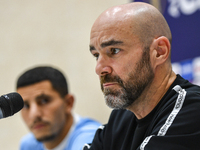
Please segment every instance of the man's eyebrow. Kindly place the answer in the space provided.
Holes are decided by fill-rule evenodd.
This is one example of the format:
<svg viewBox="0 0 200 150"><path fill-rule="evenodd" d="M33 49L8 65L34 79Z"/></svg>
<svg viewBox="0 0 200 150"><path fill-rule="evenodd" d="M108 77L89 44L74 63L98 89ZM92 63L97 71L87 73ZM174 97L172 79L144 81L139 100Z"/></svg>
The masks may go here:
<svg viewBox="0 0 200 150"><path fill-rule="evenodd" d="M121 44L124 42L122 41L111 40L106 42L105 42L101 44L101 47L104 48L108 46L116 45Z"/></svg>
<svg viewBox="0 0 200 150"><path fill-rule="evenodd" d="M122 44L123 42L123 41L109 40L111 41L104 42L101 44L101 48L106 48L104 47L115 45ZM90 51L96 50L94 46L90 45Z"/></svg>
<svg viewBox="0 0 200 150"><path fill-rule="evenodd" d="M50 98L50 96L43 93L39 94L41 95L36 96L35 100L36 98L36 101L44 98Z"/></svg>
<svg viewBox="0 0 200 150"><path fill-rule="evenodd" d="M90 45L90 52L93 50L95 50L95 47Z"/></svg>

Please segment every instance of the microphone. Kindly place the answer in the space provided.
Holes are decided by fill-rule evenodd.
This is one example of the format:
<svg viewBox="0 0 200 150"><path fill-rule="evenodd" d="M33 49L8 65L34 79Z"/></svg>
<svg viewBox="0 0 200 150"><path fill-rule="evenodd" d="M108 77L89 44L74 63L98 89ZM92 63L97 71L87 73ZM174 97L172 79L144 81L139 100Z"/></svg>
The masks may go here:
<svg viewBox="0 0 200 150"><path fill-rule="evenodd" d="M24 105L23 99L22 99L21 95L15 92L7 94L1 96L0 99L0 119L8 117L13 115L22 109Z"/></svg>

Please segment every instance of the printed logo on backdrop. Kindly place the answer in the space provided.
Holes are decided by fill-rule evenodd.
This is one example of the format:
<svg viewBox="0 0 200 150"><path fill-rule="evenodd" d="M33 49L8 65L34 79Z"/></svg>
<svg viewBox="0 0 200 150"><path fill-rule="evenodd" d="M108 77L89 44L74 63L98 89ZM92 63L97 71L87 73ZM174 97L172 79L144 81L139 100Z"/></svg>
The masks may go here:
<svg viewBox="0 0 200 150"><path fill-rule="evenodd" d="M199 9L200 11L200 1L196 0L167 0L169 1L168 12L170 16L171 14L171 16L176 18L181 16L181 14L187 15L191 15L198 11Z"/></svg>
<svg viewBox="0 0 200 150"><path fill-rule="evenodd" d="M172 32L172 53L171 58L173 63L173 67L175 71L175 72L180 74L185 78L192 82L198 83L200 85L200 50L200 0L136 0L134 1L141 2L145 2L149 3L153 5L160 10L160 11L164 16L168 23Z"/></svg>
<svg viewBox="0 0 200 150"><path fill-rule="evenodd" d="M191 15L195 13L195 12L200 10L200 1L198 0L134 0L132 1L139 2L144 2L149 3L153 5L157 8L165 15L165 10L167 7L167 11L170 16L176 18L181 16L181 14L186 15Z"/></svg>

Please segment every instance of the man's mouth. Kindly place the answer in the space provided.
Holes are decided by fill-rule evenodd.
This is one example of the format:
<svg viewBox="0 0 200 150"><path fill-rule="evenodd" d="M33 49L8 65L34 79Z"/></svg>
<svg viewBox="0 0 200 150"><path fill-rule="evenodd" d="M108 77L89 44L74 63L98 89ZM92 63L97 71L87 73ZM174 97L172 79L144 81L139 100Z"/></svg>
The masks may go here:
<svg viewBox="0 0 200 150"><path fill-rule="evenodd" d="M42 129L43 128L47 126L47 124L45 123L38 123L34 124L31 128L31 129L36 130Z"/></svg>
<svg viewBox="0 0 200 150"><path fill-rule="evenodd" d="M116 82L110 82L106 83L103 83L103 87L106 88L111 86L118 85L118 83Z"/></svg>

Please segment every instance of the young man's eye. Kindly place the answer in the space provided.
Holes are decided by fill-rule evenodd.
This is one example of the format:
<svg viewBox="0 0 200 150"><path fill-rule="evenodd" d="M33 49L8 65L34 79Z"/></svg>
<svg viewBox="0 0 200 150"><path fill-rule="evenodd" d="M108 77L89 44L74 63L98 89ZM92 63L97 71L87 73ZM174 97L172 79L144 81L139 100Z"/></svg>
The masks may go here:
<svg viewBox="0 0 200 150"><path fill-rule="evenodd" d="M111 48L111 54L116 54L120 52L120 49L118 48Z"/></svg>
<svg viewBox="0 0 200 150"><path fill-rule="evenodd" d="M22 108L26 109L29 109L30 105L28 103L24 102L24 107Z"/></svg>
<svg viewBox="0 0 200 150"><path fill-rule="evenodd" d="M45 99L41 99L40 103L43 104L45 104L49 102L49 100L44 98Z"/></svg>

